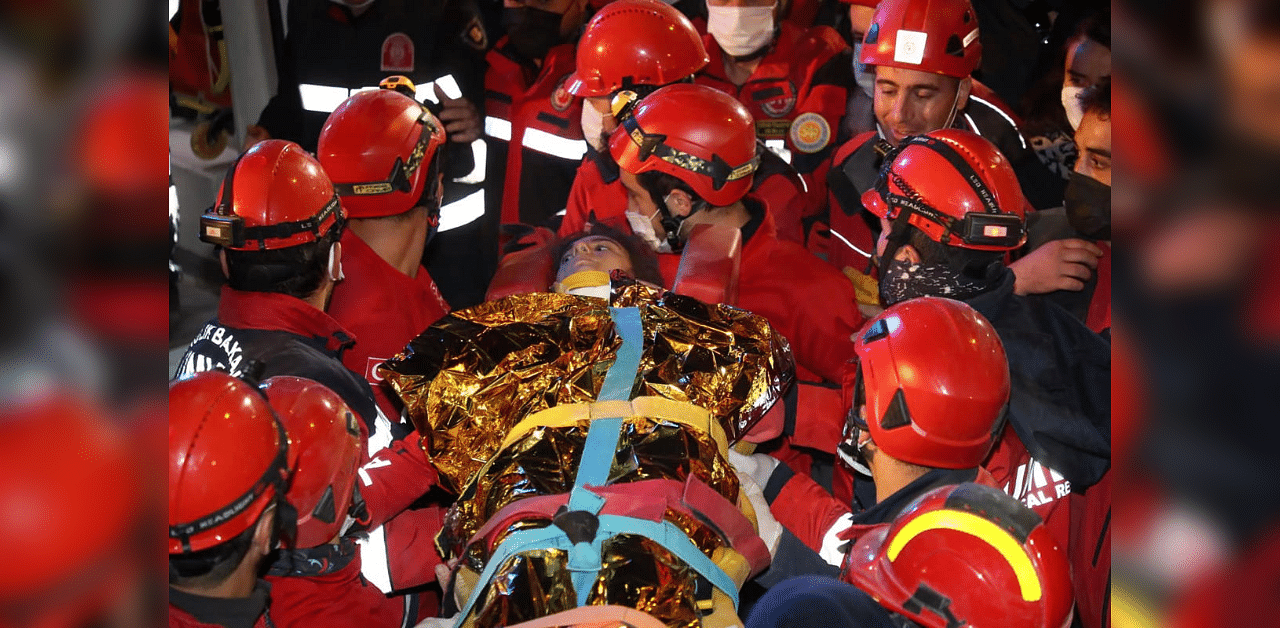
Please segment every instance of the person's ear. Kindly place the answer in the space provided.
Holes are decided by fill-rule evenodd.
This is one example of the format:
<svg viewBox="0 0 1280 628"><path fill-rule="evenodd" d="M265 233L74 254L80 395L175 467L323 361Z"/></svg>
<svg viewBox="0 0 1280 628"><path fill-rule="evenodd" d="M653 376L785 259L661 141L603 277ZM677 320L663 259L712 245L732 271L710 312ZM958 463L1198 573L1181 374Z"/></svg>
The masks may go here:
<svg viewBox="0 0 1280 628"><path fill-rule="evenodd" d="M685 190L673 189L663 200L671 214L687 217L692 213L692 198Z"/></svg>
<svg viewBox="0 0 1280 628"><path fill-rule="evenodd" d="M894 260L901 261L911 264L920 264L921 258L917 250L911 244L904 244L898 248L894 255Z"/></svg>
<svg viewBox="0 0 1280 628"><path fill-rule="evenodd" d="M229 267L227 262L226 251L225 249L220 249L218 255L222 272L225 278L229 279Z"/></svg>
<svg viewBox="0 0 1280 628"><path fill-rule="evenodd" d="M341 264L341 246L340 242L335 242L331 245L328 269L329 275L329 279L335 283L343 280L344 276Z"/></svg>
<svg viewBox="0 0 1280 628"><path fill-rule="evenodd" d="M276 520L279 515L278 510L273 506L270 510L260 517L256 525L252 541L252 550L250 555L255 556L265 556L275 549L272 545Z"/></svg>
<svg viewBox="0 0 1280 628"><path fill-rule="evenodd" d="M956 103L956 111L963 111L967 104L968 97L970 96L972 85L972 77L966 77L959 82Z"/></svg>

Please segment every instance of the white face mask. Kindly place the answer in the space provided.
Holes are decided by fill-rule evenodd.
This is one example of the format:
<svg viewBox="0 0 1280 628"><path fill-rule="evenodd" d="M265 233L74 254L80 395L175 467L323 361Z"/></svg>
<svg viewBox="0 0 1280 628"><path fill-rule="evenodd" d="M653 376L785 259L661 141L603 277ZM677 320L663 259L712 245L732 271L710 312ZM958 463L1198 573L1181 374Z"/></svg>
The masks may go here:
<svg viewBox="0 0 1280 628"><path fill-rule="evenodd" d="M1083 106L1078 97L1085 88L1074 86L1063 86L1061 93L1061 100L1068 120L1073 130L1078 129L1084 115Z"/></svg>
<svg viewBox="0 0 1280 628"><path fill-rule="evenodd" d="M708 4L707 30L726 54L736 57L748 55L757 51L770 43L774 34L774 20L773 16L775 5L762 7L743 7L713 6Z"/></svg>
<svg viewBox="0 0 1280 628"><path fill-rule="evenodd" d="M634 234L643 240L655 251L659 253L672 253L669 242L658 238L654 229L650 218L638 212L634 212L629 209L625 211L625 215Z"/></svg>
<svg viewBox="0 0 1280 628"><path fill-rule="evenodd" d="M605 140L603 133L603 115L593 107L586 103L582 105L581 126L585 138L589 145L597 152L604 152Z"/></svg>
<svg viewBox="0 0 1280 628"><path fill-rule="evenodd" d="M860 55L863 45L862 43L856 43L853 48L853 72L857 86L869 97L873 97L874 93L875 77L874 69L870 69L859 61Z"/></svg>

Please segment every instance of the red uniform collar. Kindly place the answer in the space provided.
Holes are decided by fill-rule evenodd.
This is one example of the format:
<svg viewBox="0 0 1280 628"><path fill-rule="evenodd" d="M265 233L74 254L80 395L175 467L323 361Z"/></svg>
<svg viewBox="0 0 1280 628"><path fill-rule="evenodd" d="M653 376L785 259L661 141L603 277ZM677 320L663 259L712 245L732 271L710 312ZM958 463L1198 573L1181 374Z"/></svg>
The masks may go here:
<svg viewBox="0 0 1280 628"><path fill-rule="evenodd" d="M222 289L218 310L218 319L221 324L236 328L269 331L282 331L302 336L324 339L328 350L337 352L349 348L356 343L356 337L326 313L295 297L277 293L239 291L225 285Z"/></svg>

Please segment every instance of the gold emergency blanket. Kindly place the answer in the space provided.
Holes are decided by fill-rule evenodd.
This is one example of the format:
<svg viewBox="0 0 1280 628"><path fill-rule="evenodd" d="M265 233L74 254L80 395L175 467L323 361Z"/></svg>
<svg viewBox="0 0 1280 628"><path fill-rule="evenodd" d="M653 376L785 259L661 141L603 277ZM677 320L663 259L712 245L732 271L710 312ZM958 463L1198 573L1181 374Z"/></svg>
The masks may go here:
<svg viewBox="0 0 1280 628"><path fill-rule="evenodd" d="M502 450L472 478L448 513L437 545L445 557L461 556L464 545L486 521L507 505L526 497L567 493L573 488L578 464L591 420L584 418L567 426L536 427ZM668 479L682 482L692 474L732 503L737 503L739 490L738 480L713 436L693 426L675 421L646 417L632 417L624 422L607 483L611 485L653 479ZM467 548L467 562L478 570L489 558L483 544L474 544ZM666 519L671 520L696 542L698 531L669 515ZM701 545L707 554L722 542Z"/></svg>
<svg viewBox="0 0 1280 628"><path fill-rule="evenodd" d="M610 300L551 293L515 295L451 313L416 337L400 355L384 364L379 372L399 394L446 486L456 492L496 453L509 430L527 416L552 406L594 401L622 342L613 325L609 307L638 307L643 327L644 348L632 396L652 395L695 404L710 411L734 442L778 399L794 376L794 362L786 342L763 318L729 306L704 304L694 299L638 284L615 286Z"/></svg>

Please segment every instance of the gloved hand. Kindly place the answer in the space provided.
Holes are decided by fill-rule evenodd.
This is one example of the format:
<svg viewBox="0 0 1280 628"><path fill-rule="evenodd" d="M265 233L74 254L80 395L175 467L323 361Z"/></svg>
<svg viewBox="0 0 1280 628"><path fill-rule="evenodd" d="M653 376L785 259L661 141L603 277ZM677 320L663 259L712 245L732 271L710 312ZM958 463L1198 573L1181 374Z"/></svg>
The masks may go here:
<svg viewBox="0 0 1280 628"><path fill-rule="evenodd" d="M782 526L772 514L768 503L764 498L762 486L767 484L769 477L779 464L779 461L765 454L756 454L745 456L730 449L729 454L730 463L735 469L740 480L740 490L748 497L756 516L758 533L768 549L772 558L776 555L783 531ZM758 476L763 480L757 481Z"/></svg>

